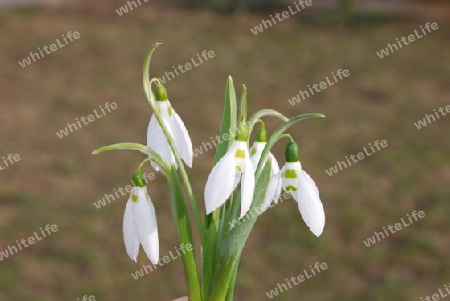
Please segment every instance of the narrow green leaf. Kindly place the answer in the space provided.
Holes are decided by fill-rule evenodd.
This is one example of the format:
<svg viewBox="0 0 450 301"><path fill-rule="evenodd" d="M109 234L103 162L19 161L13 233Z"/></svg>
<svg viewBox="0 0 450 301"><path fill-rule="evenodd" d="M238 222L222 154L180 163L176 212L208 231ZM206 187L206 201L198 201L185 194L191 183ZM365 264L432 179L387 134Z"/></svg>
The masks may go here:
<svg viewBox="0 0 450 301"><path fill-rule="evenodd" d="M245 124L247 120L247 110L248 105L247 100L247 88L244 84L242 87L241 98L239 115L238 120L240 123L244 123Z"/></svg>
<svg viewBox="0 0 450 301"><path fill-rule="evenodd" d="M226 84L225 95L225 100L222 118L221 124L220 135L221 138L217 148L213 163L214 166L225 154L234 139L233 135L230 133L235 133L236 129L237 119L237 106L236 95L234 86L233 81L231 77L229 77Z"/></svg>
<svg viewBox="0 0 450 301"><path fill-rule="evenodd" d="M240 225L233 228L228 235L222 242L219 247L216 260L216 267L214 275L214 285L212 288L208 301L224 301L228 293L228 290L233 280L235 270L238 268L240 257L246 241L258 216L257 211L252 204L252 207L248 213L243 217ZM270 171L271 165L269 160L265 165L260 177L256 182L253 203L261 204L263 202L265 194L270 178Z"/></svg>
<svg viewBox="0 0 450 301"><path fill-rule="evenodd" d="M193 251L182 252L182 259L186 278L188 286L188 294L189 300L202 300L199 278L198 276L195 255L193 247L193 243L191 226L183 193L179 177L175 168L172 168L171 172L172 206L172 213L176 230L180 244L184 244L186 246L191 245Z"/></svg>
<svg viewBox="0 0 450 301"><path fill-rule="evenodd" d="M220 132L220 140L216 150L215 156L213 162L213 166L225 155L229 147L232 143L234 139L234 133L236 132L237 116L237 107L236 94L232 78L228 76L225 92L225 100L222 117ZM217 248L219 241L220 210L216 210L215 212L206 216L205 221L205 238L204 249L202 254L203 276L203 292L204 296L207 296L213 282L213 277L215 265L215 259Z"/></svg>

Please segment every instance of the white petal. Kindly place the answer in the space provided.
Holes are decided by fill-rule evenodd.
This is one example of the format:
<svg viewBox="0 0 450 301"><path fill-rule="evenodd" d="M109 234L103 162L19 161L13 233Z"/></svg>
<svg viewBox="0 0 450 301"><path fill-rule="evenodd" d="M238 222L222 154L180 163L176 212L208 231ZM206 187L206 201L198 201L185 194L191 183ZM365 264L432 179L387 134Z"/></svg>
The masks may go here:
<svg viewBox="0 0 450 301"><path fill-rule="evenodd" d="M216 164L209 175L205 186L204 197L205 201L206 213L209 214L224 204L226 200L230 197L235 187L236 166L235 153L237 146L234 142L227 152ZM237 186L238 181L236 183Z"/></svg>
<svg viewBox="0 0 450 301"><path fill-rule="evenodd" d="M325 223L325 218L324 209L321 201L319 195L317 187L314 182L311 178L303 169L299 176L300 180L300 185L298 191L295 193L293 193L294 197L298 203L298 206L303 219L312 232L317 236L319 236L322 234Z"/></svg>
<svg viewBox="0 0 450 301"><path fill-rule="evenodd" d="M270 207L272 202L277 204L280 196L281 195L282 185L281 179L283 172L279 170L278 164L273 156L274 155L269 154L269 159L267 159L271 161L271 175L267 189L265 195L265 199L260 209L260 215L264 212Z"/></svg>
<svg viewBox="0 0 450 301"><path fill-rule="evenodd" d="M183 122L177 113L172 109L173 114L171 127L173 131L175 144L179 152L181 157L188 167L192 167L193 156L192 143L190 137L186 128Z"/></svg>
<svg viewBox="0 0 450 301"><path fill-rule="evenodd" d="M159 261L159 242L155 209L147 193L146 187L141 188L134 188L132 193L138 195L138 201L132 203L132 212L134 224L135 225L138 238L145 252L152 263L156 265Z"/></svg>
<svg viewBox="0 0 450 301"><path fill-rule="evenodd" d="M250 158L255 171L257 168L257 166L261 157L262 152L266 144L265 142L254 142L249 152L250 152Z"/></svg>
<svg viewBox="0 0 450 301"><path fill-rule="evenodd" d="M275 178L274 191L272 195L271 196L274 203L278 204L279 199L281 194L282 188L281 176L280 169L278 163L276 159L271 152L270 154L269 152L269 158L271 161L271 169L272 177L276 177Z"/></svg>
<svg viewBox="0 0 450 301"><path fill-rule="evenodd" d="M241 209L240 218L242 218L249 210L252 203L253 199L255 184L255 178L254 169L251 161L249 157L247 152L246 154L245 159L245 168L242 176L241 185Z"/></svg>
<svg viewBox="0 0 450 301"><path fill-rule="evenodd" d="M137 262L137 256L139 252L139 241L137 236L135 230L132 217L132 210L131 197L126 204L126 206L123 221L123 235L126 251L129 256L133 261Z"/></svg>
<svg viewBox="0 0 450 301"><path fill-rule="evenodd" d="M148 128L147 133L147 146L154 150L158 154L159 154L166 163L170 166L172 162L172 153L166 138L155 116L156 115L152 115Z"/></svg>
<svg viewBox="0 0 450 301"><path fill-rule="evenodd" d="M274 155L270 152L269 152L267 161L268 160L272 161L271 162L271 174L273 175L278 173L280 169L279 166L279 165Z"/></svg>
<svg viewBox="0 0 450 301"><path fill-rule="evenodd" d="M282 186L285 191L293 193L293 190L298 190L298 188L300 184L300 176L302 171L300 162L287 162L283 167Z"/></svg>

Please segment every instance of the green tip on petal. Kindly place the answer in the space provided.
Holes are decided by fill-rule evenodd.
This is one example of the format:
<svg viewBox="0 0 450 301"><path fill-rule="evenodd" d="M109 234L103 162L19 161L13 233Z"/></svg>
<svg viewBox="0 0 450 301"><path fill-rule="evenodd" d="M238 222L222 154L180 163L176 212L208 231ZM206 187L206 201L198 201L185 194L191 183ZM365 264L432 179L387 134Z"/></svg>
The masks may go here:
<svg viewBox="0 0 450 301"><path fill-rule="evenodd" d="M289 142L286 147L285 152L285 156L286 162L297 162L299 161L298 154L298 146L296 142Z"/></svg>
<svg viewBox="0 0 450 301"><path fill-rule="evenodd" d="M136 187L145 187L146 183L144 173L140 170L136 170L132 177L132 181L131 181L133 186Z"/></svg>
<svg viewBox="0 0 450 301"><path fill-rule="evenodd" d="M247 142L249 138L249 130L245 123L241 123L241 124L238 129L236 136L236 140L239 141Z"/></svg>
<svg viewBox="0 0 450 301"><path fill-rule="evenodd" d="M267 142L267 133L264 125L263 124L257 133L256 137L256 141L258 142Z"/></svg>
<svg viewBox="0 0 450 301"><path fill-rule="evenodd" d="M157 101L164 101L168 100L167 93L167 91L163 85L159 85L156 90L155 97Z"/></svg>

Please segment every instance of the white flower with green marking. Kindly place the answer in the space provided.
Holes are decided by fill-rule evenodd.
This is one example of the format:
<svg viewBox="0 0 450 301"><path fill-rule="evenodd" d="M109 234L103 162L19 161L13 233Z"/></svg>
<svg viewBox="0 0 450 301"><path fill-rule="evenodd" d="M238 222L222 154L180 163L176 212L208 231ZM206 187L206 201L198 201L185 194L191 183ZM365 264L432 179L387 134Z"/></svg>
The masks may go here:
<svg viewBox="0 0 450 301"><path fill-rule="evenodd" d="M246 141L239 141L237 138L232 144L225 155L221 158L213 168L208 177L204 193L206 213L209 214L224 204L236 188L241 181L241 207L240 216L241 218L246 214L250 207L253 199L255 180L254 169L249 156L248 146Z"/></svg>
<svg viewBox="0 0 450 301"><path fill-rule="evenodd" d="M316 185L310 176L303 170L298 158L298 150L296 142L290 142L286 148L286 163L278 174L270 180L274 186L280 186L293 197L298 204L298 207L304 221L314 235L319 236L322 234L325 223L325 215L323 206L319 196L319 191ZM275 198L278 199L281 191L278 187L273 193Z"/></svg>
<svg viewBox="0 0 450 301"><path fill-rule="evenodd" d="M123 235L126 252L132 260L137 261L140 244L143 248L148 257L153 264L157 264L159 261L159 242L157 224L154 205L152 203L145 186L145 182L142 172L137 171L133 177L133 185L144 185L143 187L133 187L131 193L130 197L126 205L123 221Z"/></svg>
<svg viewBox="0 0 450 301"><path fill-rule="evenodd" d="M262 153L266 145L267 137L265 128L264 123L257 133L255 141L250 149L250 157L255 170L256 170L258 165L261 158ZM270 181L266 191L265 196L263 203L259 209L259 214L260 214L267 210L270 206L272 202L278 203L277 195L280 195L281 191L281 185L279 185L280 179L271 181ZM273 154L269 152L264 163L264 164L269 161L271 165L270 177L273 178L279 171L279 165L276 159Z"/></svg>
<svg viewBox="0 0 450 301"><path fill-rule="evenodd" d="M159 85L155 94L156 101L162 120L174 141L177 149L180 154L181 159L185 162L187 166L192 167L193 156L192 143L187 130L182 120L172 107L170 102L167 97L167 92L163 85ZM165 162L170 166L174 165L177 167L174 155L159 123L154 113L149 123L147 133L147 145L162 157ZM152 165L157 171L159 168L156 164L152 162Z"/></svg>

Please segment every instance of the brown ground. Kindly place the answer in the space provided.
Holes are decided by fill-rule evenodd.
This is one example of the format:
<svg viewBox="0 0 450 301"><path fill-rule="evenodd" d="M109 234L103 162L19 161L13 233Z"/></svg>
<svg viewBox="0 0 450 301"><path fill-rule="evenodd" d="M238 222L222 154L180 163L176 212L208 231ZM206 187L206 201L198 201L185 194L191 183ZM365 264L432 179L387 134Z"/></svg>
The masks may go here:
<svg viewBox="0 0 450 301"><path fill-rule="evenodd" d="M203 12L155 12L145 6L119 18L114 11L119 6L109 6L109 10L40 10L5 11L0 14L0 124L0 156L17 153L23 160L0 172L0 251L48 224L58 224L59 232L0 262L0 300L33 301L74 300L92 294L99 300L170 300L185 293L181 262L172 262L136 281L130 275L149 261L141 254L137 265L127 258L120 235L125 197L99 210L91 204L116 188L128 185L129 176L143 157L138 153L120 152L91 156L91 151L99 146L120 141L144 142L150 112L144 98L141 85L141 64L147 48L157 40L164 43L154 56L153 75L160 76L173 65L187 62L202 50L214 50L217 57L166 84L173 104L188 126L195 148L217 134L226 76L232 75L237 86L245 82L249 90L250 110L274 108L290 116L306 112L323 112L328 119L303 122L290 132L300 144L302 164L319 186L328 219L324 235L318 240L305 227L292 199L274 208L260 218L244 252L237 285L236 300L267 300L265 292L318 261L327 263L330 268L318 276L280 295L276 300L416 300L436 292L450 281L448 250L450 177L448 128L450 117L445 117L419 130L412 124L441 106L450 105L449 23L439 19L440 29L381 60L375 53L397 38L411 33L429 19L390 22L376 26L341 29L303 25L293 18L255 36L248 30L261 21L261 16L226 17ZM177 246L169 208L169 194L163 178L159 175L149 187L158 215L162 255ZM309 85L321 81L339 68L351 70L349 78L292 107L287 100ZM70 30L80 32L82 38L22 69L17 62L39 47L49 44ZM368 248L362 242L384 226L398 222L414 210L424 210L426 218ZM55 133L77 118L87 115L108 101L118 103L119 109L60 140ZM355 154L379 138L389 141L387 148L331 177L324 171L351 154ZM195 159L190 175L200 201L213 154L209 152ZM273 152L282 161L282 145ZM269 121L270 129L277 124Z"/></svg>

